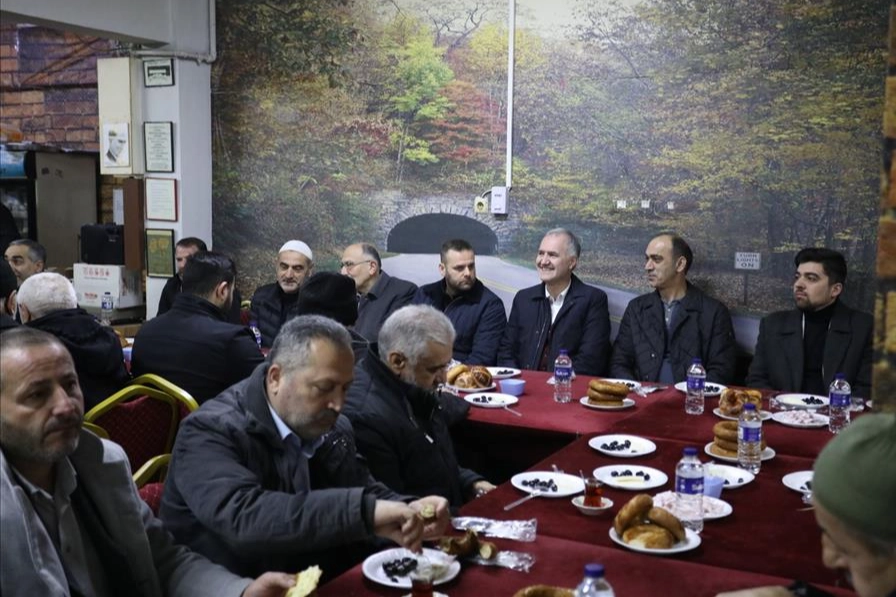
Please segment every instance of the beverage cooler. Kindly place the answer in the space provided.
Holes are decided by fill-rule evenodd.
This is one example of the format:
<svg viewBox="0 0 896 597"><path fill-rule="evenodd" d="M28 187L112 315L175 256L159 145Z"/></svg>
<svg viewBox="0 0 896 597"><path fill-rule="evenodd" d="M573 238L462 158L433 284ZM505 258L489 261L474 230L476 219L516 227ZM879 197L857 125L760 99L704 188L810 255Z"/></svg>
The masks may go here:
<svg viewBox="0 0 896 597"><path fill-rule="evenodd" d="M97 154L89 152L62 152L37 146L0 145L0 200L10 211L16 221L20 236L38 241L47 249L47 265L63 273L79 260L79 234L82 225L99 221L97 187L98 171Z"/></svg>

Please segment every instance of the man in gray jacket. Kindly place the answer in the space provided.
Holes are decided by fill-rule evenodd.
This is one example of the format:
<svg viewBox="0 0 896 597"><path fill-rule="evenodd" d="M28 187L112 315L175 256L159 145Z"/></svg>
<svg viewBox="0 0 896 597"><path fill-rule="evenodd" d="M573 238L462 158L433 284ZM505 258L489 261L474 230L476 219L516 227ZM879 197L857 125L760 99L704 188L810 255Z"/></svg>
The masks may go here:
<svg viewBox="0 0 896 597"><path fill-rule="evenodd" d="M611 364L611 376L621 378L668 383L675 383L686 379L686 372L694 358L700 358L707 372L707 380L723 384L730 383L734 377L736 361L736 345L730 313L722 303L708 296L687 281L686 276L693 262L693 253L688 244L678 235L665 233L652 238L645 252L645 271L648 283L656 291L634 298L626 308L613 349Z"/></svg>
<svg viewBox="0 0 896 597"><path fill-rule="evenodd" d="M81 429L83 400L73 362L63 344L51 334L22 326L0 335L0 373L0 522L3 555L0 559L0 593L6 597L60 596L221 597L282 597L295 580L287 574L265 574L254 582L234 575L174 542L136 492L126 456L120 447Z"/></svg>

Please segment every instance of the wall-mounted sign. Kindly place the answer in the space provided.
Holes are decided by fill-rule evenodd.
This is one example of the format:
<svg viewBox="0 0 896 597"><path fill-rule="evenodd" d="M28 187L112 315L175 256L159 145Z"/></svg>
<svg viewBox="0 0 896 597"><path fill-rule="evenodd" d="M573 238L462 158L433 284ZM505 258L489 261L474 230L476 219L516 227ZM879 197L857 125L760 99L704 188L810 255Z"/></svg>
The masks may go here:
<svg viewBox="0 0 896 597"><path fill-rule="evenodd" d="M122 122L116 123L104 123L102 127L102 158L104 166L113 167L130 166L129 133L129 124Z"/></svg>
<svg viewBox="0 0 896 597"><path fill-rule="evenodd" d="M177 221L178 217L177 206L176 181L173 179L145 178L145 187L146 219L151 220Z"/></svg>
<svg viewBox="0 0 896 597"><path fill-rule="evenodd" d="M173 122L144 122L145 171L149 172L174 172L173 153Z"/></svg>
<svg viewBox="0 0 896 597"><path fill-rule="evenodd" d="M735 252L735 262L734 267L738 270L759 270L761 265L761 254L757 252Z"/></svg>
<svg viewBox="0 0 896 597"><path fill-rule="evenodd" d="M145 87L174 86L174 74L173 59L167 58L165 59L148 59L143 61L144 77L144 83Z"/></svg>

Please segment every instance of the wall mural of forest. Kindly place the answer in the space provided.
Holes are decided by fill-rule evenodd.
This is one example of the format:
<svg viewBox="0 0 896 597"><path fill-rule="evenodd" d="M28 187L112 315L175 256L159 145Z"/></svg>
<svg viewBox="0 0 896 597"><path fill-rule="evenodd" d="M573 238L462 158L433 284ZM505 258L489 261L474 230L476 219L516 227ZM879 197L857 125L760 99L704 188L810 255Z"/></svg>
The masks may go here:
<svg viewBox="0 0 896 597"><path fill-rule="evenodd" d="M344 245L366 239L387 250L388 233L416 201L445 206L469 219L471 236L485 225L498 231L499 258L530 264L543 231L565 225L581 235L585 251L578 273L593 284L646 292L642 270L644 246L655 232L674 229L690 240L699 258L690 277L737 312L756 316L792 305L789 288L794 251L806 245L825 245L845 252L851 266L848 301L870 311L874 292L880 150L889 2L842 0L517 0L511 226L488 214L472 214L473 197L504 181L508 25L506 0L218 0L218 59L213 68L215 247L236 256L245 293L273 278L273 253L286 238L302 238L314 248L319 268L334 269ZM763 269L749 277L749 300L743 305L743 276L733 268L735 251L760 252ZM443 239L430 235L434 253Z"/></svg>

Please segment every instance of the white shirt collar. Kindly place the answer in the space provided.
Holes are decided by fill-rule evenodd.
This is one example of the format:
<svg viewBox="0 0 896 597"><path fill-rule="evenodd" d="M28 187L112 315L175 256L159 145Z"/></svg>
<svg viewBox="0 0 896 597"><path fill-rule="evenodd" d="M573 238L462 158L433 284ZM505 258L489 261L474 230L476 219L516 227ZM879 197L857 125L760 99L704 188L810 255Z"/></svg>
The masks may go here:
<svg viewBox="0 0 896 597"><path fill-rule="evenodd" d="M288 443L288 439L291 435L300 448L303 455L307 458L311 458L314 454L317 448L323 443L325 435L318 438L309 444L305 442L296 434L291 430L276 412L268 401L268 407L279 434L284 443Z"/></svg>

